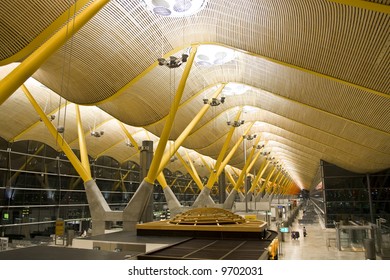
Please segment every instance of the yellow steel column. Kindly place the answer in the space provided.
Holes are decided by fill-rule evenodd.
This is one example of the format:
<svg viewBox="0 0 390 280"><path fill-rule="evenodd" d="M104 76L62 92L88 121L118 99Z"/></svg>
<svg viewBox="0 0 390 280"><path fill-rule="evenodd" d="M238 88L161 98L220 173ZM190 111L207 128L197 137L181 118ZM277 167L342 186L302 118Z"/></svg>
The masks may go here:
<svg viewBox="0 0 390 280"><path fill-rule="evenodd" d="M275 178L271 181L270 179L270 186L267 192L268 193L272 194L275 188L276 188L275 184L279 177L281 173L281 170L279 170L276 174Z"/></svg>
<svg viewBox="0 0 390 280"><path fill-rule="evenodd" d="M279 175L280 176L276 178L274 182L274 186L273 193L277 194L280 188L280 184L282 180L284 177L284 175L282 171L281 171Z"/></svg>
<svg viewBox="0 0 390 280"><path fill-rule="evenodd" d="M80 152L81 162L83 166L89 177L92 177L90 167L88 154L87 149L84 132L82 125L81 116L79 107L76 103L75 105L76 109L76 116L78 131L78 135Z"/></svg>
<svg viewBox="0 0 390 280"><path fill-rule="evenodd" d="M252 186L250 190L252 192L254 192L257 187L258 182L262 177L262 176L267 168L270 162L271 161L265 160L260 167L258 172L255 177L254 182L253 180Z"/></svg>
<svg viewBox="0 0 390 280"><path fill-rule="evenodd" d="M168 185L166 181L166 179L162 171L157 177L158 182L159 182L162 187L162 189L166 189L164 188L168 187Z"/></svg>
<svg viewBox="0 0 390 280"><path fill-rule="evenodd" d="M39 115L40 117L47 127L52 136L56 139L57 143L61 149L66 155L69 160L84 182L92 180L92 178L85 169L79 160L61 134L59 134L54 126L40 107L26 87L22 84L22 89L32 105Z"/></svg>
<svg viewBox="0 0 390 280"><path fill-rule="evenodd" d="M5 78L0 81L0 105L4 103L44 62L66 42L71 37L78 31L111 0L95 0L70 21L55 34L30 55L10 73Z"/></svg>
<svg viewBox="0 0 390 280"><path fill-rule="evenodd" d="M191 162L191 167L188 166L188 165L182 156L178 153L176 153L177 156L187 171L191 176L201 191L203 189L203 185L200 179L198 174L193 171L195 170L190 168L193 166ZM190 159L189 160L190 162Z"/></svg>
<svg viewBox="0 0 390 280"><path fill-rule="evenodd" d="M223 146L218 157L215 165L213 170L210 175L209 179L206 185L207 188L211 189L217 179L217 172L220 166L226 152L228 148L232 138L235 128L236 127L231 127L226 138ZM235 121L238 121L240 117L242 111L240 110L237 114Z"/></svg>
<svg viewBox="0 0 390 280"><path fill-rule="evenodd" d="M263 185L259 191L259 193L266 192L268 183L271 177L276 169L276 166L272 167L272 168L270 172L267 176Z"/></svg>
<svg viewBox="0 0 390 280"><path fill-rule="evenodd" d="M230 172L226 170L226 174L228 179L233 186L233 190L235 188L236 184L236 183L233 177Z"/></svg>
<svg viewBox="0 0 390 280"><path fill-rule="evenodd" d="M260 156L261 150L258 150L256 155L255 155L253 159L250 163L247 170L248 170L248 173L250 173L250 171L253 167L259 156ZM255 147L254 149L256 149Z"/></svg>
<svg viewBox="0 0 390 280"><path fill-rule="evenodd" d="M284 174L282 174L281 178L280 178L275 191L276 194L282 194L283 186L283 185L285 182L287 178L286 178Z"/></svg>
<svg viewBox="0 0 390 280"><path fill-rule="evenodd" d="M236 185L234 189L239 190L239 188L243 185L243 181L246 180L245 175L247 174L247 170L250 164L251 164L252 158L256 150L256 148L252 148L252 149L244 165L243 169L242 169L238 179ZM256 142L256 146L258 142L259 142L260 138L257 138Z"/></svg>
<svg viewBox="0 0 390 280"><path fill-rule="evenodd" d="M162 158L161 162L159 166L158 172L161 172L165 167L168 163L170 159L176 152L180 147L184 141L188 136L192 130L198 123L205 114L210 107L212 105L206 104L203 105L203 106L197 114L187 126L180 135L173 143L171 146L173 146L173 149L167 149ZM220 93L221 93L225 86L225 84L222 84L215 92L212 97L213 98L217 98Z"/></svg>
<svg viewBox="0 0 390 280"><path fill-rule="evenodd" d="M187 64L183 72L183 75L178 86L173 103L170 110L168 117L165 124L157 147L153 158L150 167L148 174L144 180L149 184L153 184L156 178L161 171L159 172L159 168L164 152L173 124L184 90L197 50L197 45L194 46L192 46L190 55L188 59Z"/></svg>
<svg viewBox="0 0 390 280"><path fill-rule="evenodd" d="M290 177L286 176L284 182L283 180L280 192L282 194L284 194L286 187L287 184L289 180L289 178Z"/></svg>
<svg viewBox="0 0 390 280"><path fill-rule="evenodd" d="M201 161L202 161L205 166L209 171L211 174L212 170L212 169L203 157L204 156L200 156Z"/></svg>
<svg viewBox="0 0 390 280"><path fill-rule="evenodd" d="M134 147L138 150L139 150L139 147L137 143L133 137L126 128L123 123L118 120L117 121L122 130L128 138Z"/></svg>
<svg viewBox="0 0 390 280"><path fill-rule="evenodd" d="M238 141L237 141L228 154L221 164L217 172L217 177L216 177L217 179L222 172L237 150L239 146L242 142L243 141L243 137L239 137ZM253 125L253 123L251 123L244 133L244 136L248 134Z"/></svg>

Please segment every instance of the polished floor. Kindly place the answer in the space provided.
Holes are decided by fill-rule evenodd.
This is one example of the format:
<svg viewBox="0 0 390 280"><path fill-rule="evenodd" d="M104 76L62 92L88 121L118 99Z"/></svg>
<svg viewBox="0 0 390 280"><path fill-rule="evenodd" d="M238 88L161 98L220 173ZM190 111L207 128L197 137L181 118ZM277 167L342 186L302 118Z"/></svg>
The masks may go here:
<svg viewBox="0 0 390 280"><path fill-rule="evenodd" d="M297 222L302 216L302 210L300 213L295 220L291 228L292 231L300 231L300 238L297 240L292 240L289 233L285 234L284 242L280 242L281 246L279 257L282 260L365 260L365 251L339 251L335 246L335 229L325 229L318 221L311 224L302 225ZM304 225L307 231L307 236L303 237L302 231ZM271 229L276 230L275 222L271 224Z"/></svg>

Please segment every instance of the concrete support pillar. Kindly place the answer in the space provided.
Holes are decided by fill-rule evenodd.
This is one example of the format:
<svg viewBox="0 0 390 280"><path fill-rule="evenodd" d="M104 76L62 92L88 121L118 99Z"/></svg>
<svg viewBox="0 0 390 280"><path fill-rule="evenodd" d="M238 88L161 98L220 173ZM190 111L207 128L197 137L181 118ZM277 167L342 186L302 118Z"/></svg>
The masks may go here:
<svg viewBox="0 0 390 280"><path fill-rule="evenodd" d="M218 184L219 192L219 203L222 204L226 199L226 182L225 171L223 170L219 176Z"/></svg>
<svg viewBox="0 0 390 280"><path fill-rule="evenodd" d="M152 195L153 189L153 185L143 180L135 193L126 207L123 212L123 231L135 231L136 227L136 224L140 221L145 210L146 209L149 197Z"/></svg>
<svg viewBox="0 0 390 280"><path fill-rule="evenodd" d="M233 189L230 193L226 200L225 201L223 205L223 209L231 210L233 206L236 196L238 192L236 189Z"/></svg>
<svg viewBox="0 0 390 280"><path fill-rule="evenodd" d="M193 205L193 208L198 208L203 207L214 206L215 202L211 199L210 195L211 189L210 189L206 187L204 188L203 188Z"/></svg>
<svg viewBox="0 0 390 280"><path fill-rule="evenodd" d="M140 179L144 179L147 175L149 171L150 165L152 161L153 157L153 141L152 141L147 140L142 142L142 146L140 148ZM154 198L152 194L153 194L153 186L152 188L152 192L151 192L144 212L142 216L142 222L149 222L153 221L153 210Z"/></svg>
<svg viewBox="0 0 390 280"><path fill-rule="evenodd" d="M165 187L163 190L171 215L171 217L173 217L178 214L182 212L182 206L173 192L170 187Z"/></svg>
<svg viewBox="0 0 390 280"><path fill-rule="evenodd" d="M106 212L110 212L111 210L101 192L94 180L91 180L84 182L86 192L86 195L91 215L92 221L92 235L97 235L104 234L105 226L105 220Z"/></svg>

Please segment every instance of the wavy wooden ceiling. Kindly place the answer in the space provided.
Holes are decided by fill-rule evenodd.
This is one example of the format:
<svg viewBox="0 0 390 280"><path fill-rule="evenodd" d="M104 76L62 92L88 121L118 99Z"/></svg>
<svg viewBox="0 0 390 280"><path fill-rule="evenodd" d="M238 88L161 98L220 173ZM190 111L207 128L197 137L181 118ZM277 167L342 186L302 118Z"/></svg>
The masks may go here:
<svg viewBox="0 0 390 280"><path fill-rule="evenodd" d="M230 127L225 124L241 109L246 124L236 129L230 148L241 136L246 126L254 124L250 132L260 134L267 149L275 155L300 187L309 187L317 171L320 158L355 172L376 172L390 167L390 1L267 0L249 1L208 0L205 8L195 15L184 18L173 18L157 16L147 9L142 1L112 0L88 23L57 52L46 61L32 77L46 87L30 84L34 97L49 112L58 110L58 97L51 90L70 102L96 107L83 107L86 134L90 126L98 123L106 133L96 145L89 139L90 153L94 156L106 154L123 161L131 157L123 144L124 138L115 118L125 123L128 129L137 134L137 127L143 127L153 135L160 135L174 95L174 89L181 77L183 66L174 70L157 66L156 60L164 54L180 54L193 44L222 46L232 50L235 58L225 64L207 67L195 63L192 68L170 139L175 139L192 119L202 106L204 97L209 97L219 85L234 82L246 85L251 89L242 95L227 96L225 104L210 109L186 140L183 146L216 159ZM0 78L11 70L11 62L20 62L61 27L73 12L82 10L88 1L80 0L69 9L70 1L54 1L32 0L20 1L4 0L0 13ZM8 140L34 139L55 145L39 122L38 118L19 90L0 107L0 116L4 124L0 129L0 136ZM77 138L71 106L67 106L69 119L67 134L69 142ZM240 147L230 162L235 167L243 167L243 147ZM254 168L259 168L265 157L260 157ZM195 162L206 172L201 160L196 157ZM147 136L144 132L138 132L140 141Z"/></svg>

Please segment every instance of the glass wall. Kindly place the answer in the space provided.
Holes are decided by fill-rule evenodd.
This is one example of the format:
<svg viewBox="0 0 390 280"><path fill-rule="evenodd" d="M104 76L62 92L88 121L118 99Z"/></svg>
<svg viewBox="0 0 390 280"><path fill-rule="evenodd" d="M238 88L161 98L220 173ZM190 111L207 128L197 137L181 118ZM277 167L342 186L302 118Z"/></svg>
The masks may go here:
<svg viewBox="0 0 390 280"><path fill-rule="evenodd" d="M348 171L322 160L319 171L320 176L311 189L311 199L321 214L326 227L334 227L334 222L341 222L346 224L350 222L361 224L368 222L374 223L381 218L390 221L390 178L389 180L390 170L386 170L375 174L359 174Z"/></svg>
<svg viewBox="0 0 390 280"><path fill-rule="evenodd" d="M88 229L91 217L82 180L64 154L42 143L34 141L24 141L9 143L0 137L0 235L19 237L30 237L36 235L49 235L54 233L55 220L60 217L77 231L82 231ZM90 158L92 175L105 198L112 210L123 210L140 184L140 168L138 164L131 161L120 163L112 158L104 156L97 159ZM164 171L168 183L183 205L191 205L195 198L195 194L200 191L188 174L173 173L167 169ZM166 202L161 186L155 185L153 194L154 202L154 209L156 213L166 208ZM79 151L73 151L78 155ZM156 214L156 219L160 218Z"/></svg>

